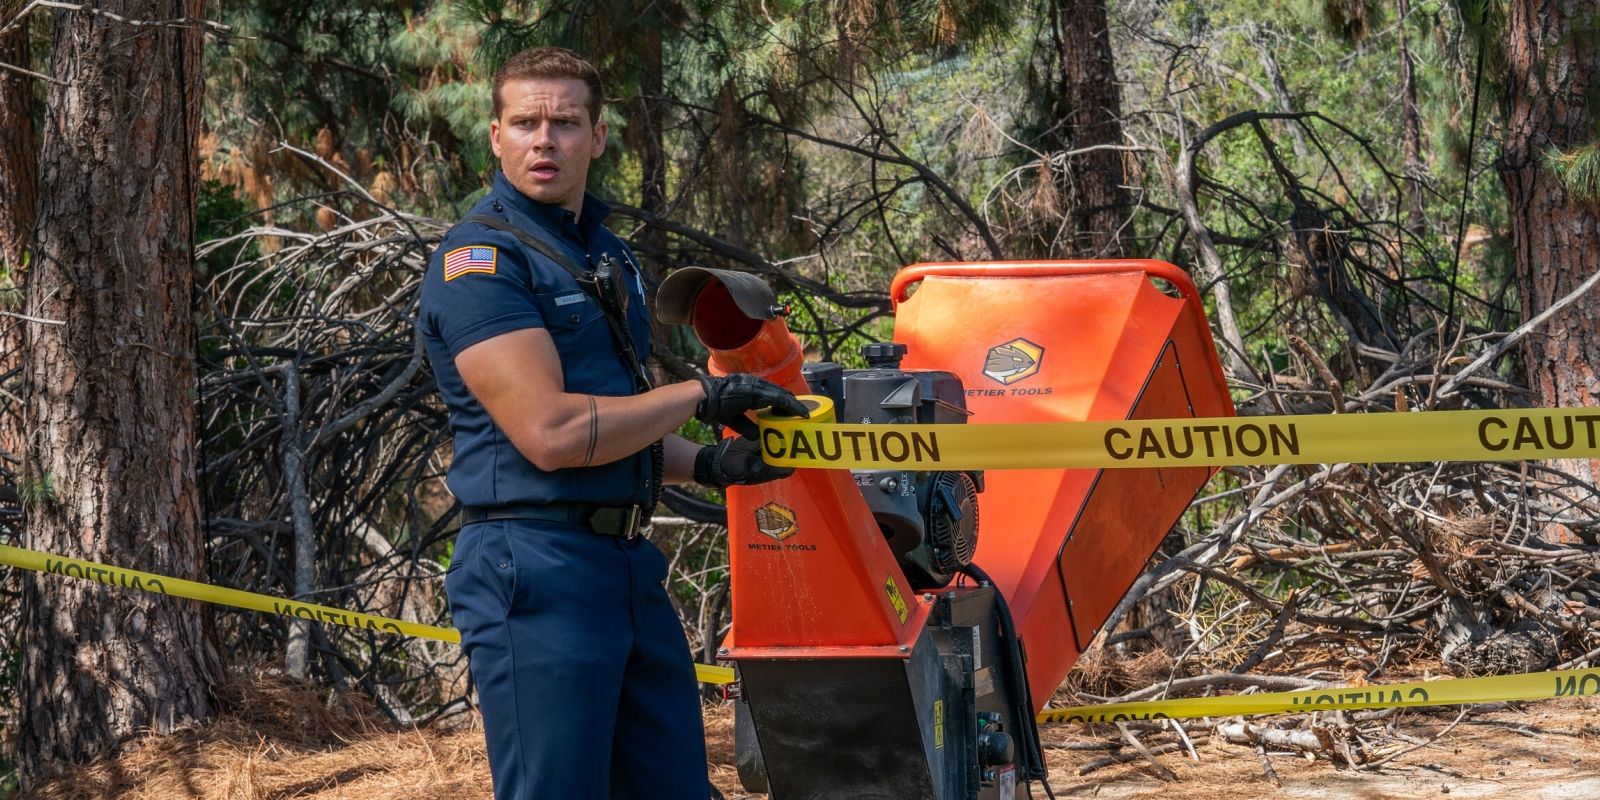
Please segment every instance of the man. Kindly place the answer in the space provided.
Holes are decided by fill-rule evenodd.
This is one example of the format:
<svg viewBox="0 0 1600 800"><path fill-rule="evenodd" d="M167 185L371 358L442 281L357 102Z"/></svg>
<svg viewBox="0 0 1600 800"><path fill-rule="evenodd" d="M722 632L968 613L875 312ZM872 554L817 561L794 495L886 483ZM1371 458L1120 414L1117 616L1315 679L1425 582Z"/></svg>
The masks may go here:
<svg viewBox="0 0 1600 800"><path fill-rule="evenodd" d="M705 448L672 435L692 415L710 423L747 426L746 412L768 406L803 416L805 410L790 393L747 375L711 377L651 389L641 361L649 355L649 322L638 266L627 245L600 225L609 210L585 191L589 167L607 145L600 77L593 67L569 50L537 47L510 58L495 75L491 146L501 165L492 189L444 239L430 262L422 290L420 329L450 414L455 450L447 484L466 509L445 586L480 699L496 798L705 800L709 795L697 685L681 626L665 591L667 560L638 530L662 482L696 481L713 487L764 482L790 473L763 464L752 441L735 436Z"/></svg>

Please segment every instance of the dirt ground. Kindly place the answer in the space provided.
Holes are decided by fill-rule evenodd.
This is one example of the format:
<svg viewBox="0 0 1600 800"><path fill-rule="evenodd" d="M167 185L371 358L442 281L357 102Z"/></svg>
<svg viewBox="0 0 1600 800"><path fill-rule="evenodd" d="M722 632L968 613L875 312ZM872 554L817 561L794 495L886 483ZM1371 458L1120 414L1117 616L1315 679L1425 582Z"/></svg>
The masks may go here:
<svg viewBox="0 0 1600 800"><path fill-rule="evenodd" d="M1600 798L1600 701L1592 698L1523 704L1469 715L1438 739L1430 742L1456 719L1461 709L1410 711L1394 718L1395 730L1420 742L1393 742L1389 750L1410 750L1374 769L1337 767L1325 757L1309 761L1304 755L1260 755L1254 747L1224 743L1214 736L1195 741L1197 760L1184 751L1156 756L1177 778L1176 782L1162 780L1144 758L1079 776L1078 769L1105 753L1054 749L1046 753L1057 797L1168 798L1173 791L1206 791L1223 798L1303 798L1365 800L1430 797L1471 798ZM1049 743L1113 740L1117 733L1091 737L1084 726L1050 726L1043 737ZM1262 764L1268 762L1281 786L1275 786ZM1370 755L1377 761L1388 752L1381 748Z"/></svg>
<svg viewBox="0 0 1600 800"><path fill-rule="evenodd" d="M1169 733L1137 733L1149 743L1163 736L1177 749L1154 756L1176 779L1163 778L1151 763L1128 747L1109 748L1122 737L1112 726L1051 725L1041 729L1056 797L1171 798L1175 791L1212 798L1520 798L1600 798L1600 697L1478 708L1453 725L1461 709L1411 710L1360 728L1385 730L1366 751L1367 761L1393 757L1375 769L1337 767L1325 757L1257 752L1255 747L1230 745L1201 729L1192 734L1193 756ZM481 731L473 715L461 715L453 726L395 730L359 698L336 698L258 683L245 710L183 734L137 740L114 757L81 767L28 795L43 800L87 798L258 800L371 800L378 797L459 800L491 796ZM732 715L729 706L708 707L706 719L712 779L730 800L760 798L740 790L732 761ZM1114 752L1132 754L1134 760L1080 774L1081 768Z"/></svg>
<svg viewBox="0 0 1600 800"><path fill-rule="evenodd" d="M1334 766L1328 759L1289 754L1265 756L1281 785L1275 786L1263 768L1263 757L1255 748L1213 741L1216 737L1193 737L1197 760L1184 750L1155 756L1177 779L1163 779L1145 758L1079 775L1080 768L1107 756L1108 750L1069 750L1061 746L1115 741L1121 738L1113 726L1052 725L1041 728L1053 791L1057 797L1171 800L1174 792L1199 793L1207 800L1246 800L1254 798L1315 798L1319 800L1377 800L1430 797L1465 798L1600 798L1600 697L1547 701L1470 714L1437 741L1424 745L1400 742L1396 749L1417 747L1372 771ZM751 800L766 796L742 792L731 764L731 714L714 710L707 718L709 740L713 747L713 779L730 800ZM1394 719L1396 730L1425 742L1445 730L1460 712L1460 708L1405 712ZM1035 785L1033 798L1045 798L1042 788Z"/></svg>

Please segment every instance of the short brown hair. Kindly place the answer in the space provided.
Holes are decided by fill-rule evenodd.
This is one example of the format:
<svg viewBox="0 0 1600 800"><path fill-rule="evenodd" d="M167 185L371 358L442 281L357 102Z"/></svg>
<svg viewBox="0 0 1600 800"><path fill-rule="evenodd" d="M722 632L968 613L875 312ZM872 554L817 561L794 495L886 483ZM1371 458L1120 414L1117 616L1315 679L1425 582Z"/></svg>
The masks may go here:
<svg viewBox="0 0 1600 800"><path fill-rule="evenodd" d="M589 93L588 106L592 124L599 121L603 100L603 86L598 70L574 51L556 46L541 46L527 49L512 56L499 67L493 78L493 114L498 119L502 110L501 88L507 81L525 79L577 79L585 83Z"/></svg>

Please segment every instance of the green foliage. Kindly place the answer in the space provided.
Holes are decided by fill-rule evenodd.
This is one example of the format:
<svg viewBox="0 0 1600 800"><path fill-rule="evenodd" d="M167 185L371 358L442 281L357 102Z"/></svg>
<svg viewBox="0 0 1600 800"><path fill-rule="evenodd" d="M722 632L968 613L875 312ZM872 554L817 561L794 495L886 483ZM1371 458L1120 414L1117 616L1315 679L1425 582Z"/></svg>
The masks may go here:
<svg viewBox="0 0 1600 800"><path fill-rule="evenodd" d="M488 144L488 125L491 115L490 79L494 66L484 66L477 54L480 46L475 17L466 4L437 4L420 15L407 15L405 26L395 31L386 44L396 63L407 70L409 76L397 87L390 104L406 123L426 131L442 126L451 140L460 144L456 152L469 174L484 174L494 166Z"/></svg>
<svg viewBox="0 0 1600 800"><path fill-rule="evenodd" d="M401 90L450 77L451 65L414 52L419 48L445 53L452 39L421 32L409 39L402 35L412 23L419 4L406 0L364 0L339 4L300 3L287 0L253 0L220 6L220 21L233 27L236 35L205 51L207 84L203 148L206 152L208 174L238 188L255 208L262 209L299 196L344 189L343 181L326 168L276 147L281 142L315 153L358 182L408 210L438 213L463 189L481 183L457 153L459 142L449 127L429 120L420 125L396 109ZM273 212L272 221L309 228L309 212L298 207ZM362 214L361 205L347 197L329 197L325 202L338 212Z"/></svg>
<svg viewBox="0 0 1600 800"><path fill-rule="evenodd" d="M1600 203L1600 143L1591 143L1566 151L1551 147L1542 154L1543 165L1557 180L1568 194L1581 201L1589 203Z"/></svg>
<svg viewBox="0 0 1600 800"><path fill-rule="evenodd" d="M688 441L704 444L710 444L715 443L717 438L711 426L692 417L680 427L676 433Z"/></svg>
<svg viewBox="0 0 1600 800"><path fill-rule="evenodd" d="M22 309L26 300L25 294L21 287L14 281L11 270L4 264L0 264L0 310L16 312ZM21 267L25 270L31 259L31 251L23 250Z"/></svg>
<svg viewBox="0 0 1600 800"><path fill-rule="evenodd" d="M0 647L0 697L13 698L18 697L18 685L20 674L22 648L19 641L13 640ZM9 800L20 795L20 784L16 766L13 760L15 749L12 745L0 748L0 800ZM0 723L0 741L8 741L12 734L5 723Z"/></svg>
<svg viewBox="0 0 1600 800"><path fill-rule="evenodd" d="M447 570L453 561L455 538L450 538L444 544L443 548L435 557L435 562L441 570Z"/></svg>
<svg viewBox="0 0 1600 800"><path fill-rule="evenodd" d="M249 203L239 195L235 187L216 180L203 180L197 204L196 223L196 245L221 238L238 231L252 211ZM205 277L242 259L253 259L259 257L259 246L253 239L234 246L215 250L198 260L196 265L198 276Z"/></svg>
<svg viewBox="0 0 1600 800"><path fill-rule="evenodd" d="M17 487L18 495L24 507L35 507L46 503L53 502L56 498L56 491L52 476L47 473L39 477L35 477L24 474L19 480Z"/></svg>
<svg viewBox="0 0 1600 800"><path fill-rule="evenodd" d="M196 223L198 244L226 235L251 212L249 204L239 196L235 188L215 180L204 180L197 205Z"/></svg>
<svg viewBox="0 0 1600 800"><path fill-rule="evenodd" d="M1509 12L1505 0L1455 0L1455 5L1460 16L1465 33L1472 38L1487 41L1503 41L1509 22Z"/></svg>
<svg viewBox="0 0 1600 800"><path fill-rule="evenodd" d="M1465 55L1470 52L1472 59L1478 59L1480 50L1484 74L1483 93L1485 100L1491 101L1502 97L1502 89L1507 85L1508 63L1507 45L1509 34L1509 9L1506 0L1453 0L1462 32L1463 61L1470 64Z"/></svg>
<svg viewBox="0 0 1600 800"><path fill-rule="evenodd" d="M1372 0L1322 0L1325 24L1330 33L1349 43L1358 42L1365 38L1380 21L1381 7Z"/></svg>

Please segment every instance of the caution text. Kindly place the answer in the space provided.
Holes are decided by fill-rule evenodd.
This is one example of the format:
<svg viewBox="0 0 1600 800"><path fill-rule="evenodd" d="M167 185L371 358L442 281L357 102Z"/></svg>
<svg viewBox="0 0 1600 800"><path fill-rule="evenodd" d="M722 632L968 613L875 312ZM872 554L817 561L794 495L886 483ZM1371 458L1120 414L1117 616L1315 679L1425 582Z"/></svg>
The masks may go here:
<svg viewBox="0 0 1600 800"><path fill-rule="evenodd" d="M1275 456L1299 456L1301 446L1299 432L1294 423L1218 424L1135 427L1113 427L1106 431L1104 441L1106 453L1115 460L1163 458L1183 459L1192 457L1208 459L1242 456L1253 458L1269 453Z"/></svg>

